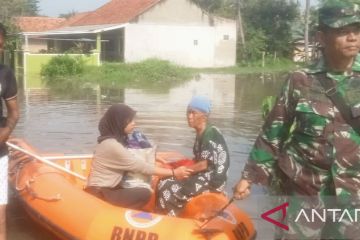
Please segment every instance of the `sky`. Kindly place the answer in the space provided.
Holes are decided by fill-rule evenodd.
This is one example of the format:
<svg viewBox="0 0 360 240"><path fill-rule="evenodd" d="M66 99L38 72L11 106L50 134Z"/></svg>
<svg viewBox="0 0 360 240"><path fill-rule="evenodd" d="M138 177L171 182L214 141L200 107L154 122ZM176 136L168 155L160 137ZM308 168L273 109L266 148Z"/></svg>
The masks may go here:
<svg viewBox="0 0 360 240"><path fill-rule="evenodd" d="M39 14L42 15L52 17L57 17L61 14L64 14L69 13L73 11L78 12L92 11L110 1L111 0L39 0Z"/></svg>
<svg viewBox="0 0 360 240"><path fill-rule="evenodd" d="M39 1L40 15L42 15L52 17L57 17L61 14L64 14L69 13L73 11L78 12L92 11L110 1L111 0L41 0ZM317 0L309 0L311 1L311 5L315 5L317 4ZM305 4L305 0L299 0L299 1L303 7Z"/></svg>

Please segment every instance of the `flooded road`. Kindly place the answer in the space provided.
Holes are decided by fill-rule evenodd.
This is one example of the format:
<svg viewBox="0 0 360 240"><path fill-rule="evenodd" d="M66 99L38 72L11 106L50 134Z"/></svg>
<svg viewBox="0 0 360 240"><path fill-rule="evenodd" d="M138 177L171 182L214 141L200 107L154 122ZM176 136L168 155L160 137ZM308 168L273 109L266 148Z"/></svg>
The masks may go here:
<svg viewBox="0 0 360 240"><path fill-rule="evenodd" d="M133 89L103 88L99 86L69 91L69 94L59 93L44 89L20 91L19 96L21 111L21 118L13 135L19 138L23 138L42 152L73 153L92 153L98 134L97 126L100 118L111 104L123 102L134 108L137 112L136 122L139 129L157 146L159 151L176 150L190 157L192 156L192 147L196 133L187 126L186 115L186 106L191 97L195 94L208 95L212 100L213 107L210 117L210 122L218 127L224 133L230 152L231 164L229 173L228 192L238 179L249 152L262 124L261 109L261 103L264 97L277 94L286 76L285 74L269 75L240 75L200 74L195 78L175 87L168 89L143 89L139 88ZM12 194L10 199L8 219L8 239L15 240L32 239L55 239L50 234L32 222L21 208L16 197Z"/></svg>

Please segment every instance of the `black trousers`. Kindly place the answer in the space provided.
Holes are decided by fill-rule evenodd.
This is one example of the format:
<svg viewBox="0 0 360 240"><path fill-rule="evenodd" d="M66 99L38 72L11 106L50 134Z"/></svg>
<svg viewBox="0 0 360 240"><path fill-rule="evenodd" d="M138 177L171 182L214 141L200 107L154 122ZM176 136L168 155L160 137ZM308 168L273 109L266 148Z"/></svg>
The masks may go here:
<svg viewBox="0 0 360 240"><path fill-rule="evenodd" d="M122 207L140 210L151 198L151 191L146 188L113 188L99 187L95 187L89 186L85 190L93 195L102 199L110 204Z"/></svg>

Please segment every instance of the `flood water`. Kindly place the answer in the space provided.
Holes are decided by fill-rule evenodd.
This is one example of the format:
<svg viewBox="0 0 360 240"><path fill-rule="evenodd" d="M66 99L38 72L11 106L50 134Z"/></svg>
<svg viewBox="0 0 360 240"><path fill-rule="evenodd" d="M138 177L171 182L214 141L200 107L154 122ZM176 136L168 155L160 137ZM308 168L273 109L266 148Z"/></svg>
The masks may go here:
<svg viewBox="0 0 360 240"><path fill-rule="evenodd" d="M222 131L226 139L230 151L231 163L228 184L228 193L238 179L251 147L262 124L261 109L261 103L264 97L277 94L287 74L243 75L237 76L233 75L205 74L200 74L193 79L168 89L162 89L160 85L158 89L124 89L95 87L59 93L53 90L39 89L20 90L19 97L21 112L21 118L13 135L16 137L23 138L42 152L73 153L92 153L98 135L97 124L102 115L111 104L122 102L127 104L134 108L137 112L136 122L139 129L158 146L158 150L177 150L190 157L192 153L192 146L195 136L194 130L188 127L185 114L186 106L192 95L196 94L207 95L212 99L213 106L210 121ZM43 229L35 224L31 220L22 209L14 194L11 194L8 209L8 239L15 240L55 239L54 237Z"/></svg>

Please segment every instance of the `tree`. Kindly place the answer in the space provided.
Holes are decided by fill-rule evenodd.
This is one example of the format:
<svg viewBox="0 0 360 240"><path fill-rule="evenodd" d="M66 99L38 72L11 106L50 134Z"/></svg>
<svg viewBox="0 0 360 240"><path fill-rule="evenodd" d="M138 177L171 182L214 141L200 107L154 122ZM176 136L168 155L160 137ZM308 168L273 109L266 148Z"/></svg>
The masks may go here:
<svg viewBox="0 0 360 240"><path fill-rule="evenodd" d="M295 21L300 17L300 10L299 5L292 0L191 0L208 13L238 20L238 61L244 61L260 59L263 51L272 54L283 57L289 57L292 53L292 43L291 27Z"/></svg>
<svg viewBox="0 0 360 240"><path fill-rule="evenodd" d="M18 32L18 30L14 22L14 17L25 16L36 16L38 13L38 0L1 0L0 17L0 22L4 24L6 26L7 30L11 34L11 38L8 39L7 44L7 48L12 50L15 46L15 41L14 34Z"/></svg>
<svg viewBox="0 0 360 240"><path fill-rule="evenodd" d="M238 7L240 3L241 0L190 0L197 5L203 10L209 14L211 15L215 15L227 18L235 19L237 16Z"/></svg>
<svg viewBox="0 0 360 240"><path fill-rule="evenodd" d="M278 0L247 0L244 13L244 21L246 24L246 29L250 27L254 29L262 30L266 37L266 52L280 56L287 57L291 55L292 49L290 45L291 41L291 27L300 14L299 6L294 1ZM248 42L252 40L247 40Z"/></svg>
<svg viewBox="0 0 360 240"><path fill-rule="evenodd" d="M24 4L24 11L22 16L37 16L39 11L39 6L38 8L39 0L23 0Z"/></svg>
<svg viewBox="0 0 360 240"><path fill-rule="evenodd" d="M306 41L307 45L308 50L305 50L301 47L297 49L298 53L304 51L304 61L311 61L318 58L319 52L319 46L316 39L316 33L318 30L318 10L316 6L309 7L308 13L305 8L304 16L298 19L298 21L293 25L291 30L292 36L292 42L294 45L294 49L296 49L296 46L301 46L304 42L306 47ZM311 59L308 55L306 60L306 53L310 53L311 49ZM306 24L305 20L308 19L307 24ZM306 12L308 15L306 18ZM307 30L305 29L307 25ZM306 35L306 31L308 32ZM306 38L308 39L307 42Z"/></svg>
<svg viewBox="0 0 360 240"><path fill-rule="evenodd" d="M0 19L3 23L4 21L8 22L11 21L12 16L13 17L22 16L36 16L38 13L38 0L2 0L1 2L0 15Z"/></svg>
<svg viewBox="0 0 360 240"><path fill-rule="evenodd" d="M59 17L60 18L64 18L68 19L76 15L77 13L77 12L73 10L69 12L64 14L60 14Z"/></svg>
<svg viewBox="0 0 360 240"><path fill-rule="evenodd" d="M256 29L250 26L248 26L246 30L246 47L244 47L239 44L237 57L238 55L238 62L245 65L251 62L253 62L259 59L261 59L262 55L262 53L266 51L267 45L267 38L263 30L259 29Z"/></svg>

